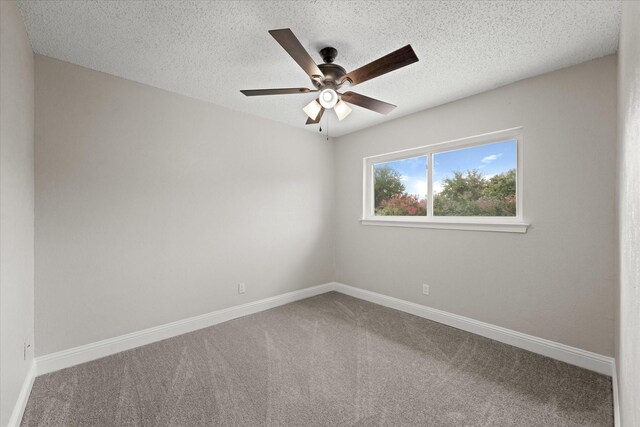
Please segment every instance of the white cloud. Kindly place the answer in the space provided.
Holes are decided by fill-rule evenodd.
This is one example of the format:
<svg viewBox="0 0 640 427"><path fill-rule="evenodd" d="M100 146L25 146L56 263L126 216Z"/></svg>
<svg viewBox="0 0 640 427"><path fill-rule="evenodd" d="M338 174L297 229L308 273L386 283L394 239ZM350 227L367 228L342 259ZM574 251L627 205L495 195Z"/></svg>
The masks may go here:
<svg viewBox="0 0 640 427"><path fill-rule="evenodd" d="M433 190L434 194L437 194L441 192L443 188L443 184L442 183L438 181L434 181L433 184Z"/></svg>
<svg viewBox="0 0 640 427"><path fill-rule="evenodd" d="M427 191L427 184L426 180L422 179L414 179L408 178L405 182L405 189L407 193L412 195L416 195L420 198L426 197Z"/></svg>
<svg viewBox="0 0 640 427"><path fill-rule="evenodd" d="M406 181L410 178L406 175L401 175L400 178L401 181Z"/></svg>
<svg viewBox="0 0 640 427"><path fill-rule="evenodd" d="M482 158L481 162L484 163L488 163L492 162L496 160L501 156L502 156L502 153L498 153L500 154L493 154Z"/></svg>
<svg viewBox="0 0 640 427"><path fill-rule="evenodd" d="M415 183L414 187L416 191L416 195L417 194L422 197L425 197L427 193L427 185L426 181L419 181Z"/></svg>

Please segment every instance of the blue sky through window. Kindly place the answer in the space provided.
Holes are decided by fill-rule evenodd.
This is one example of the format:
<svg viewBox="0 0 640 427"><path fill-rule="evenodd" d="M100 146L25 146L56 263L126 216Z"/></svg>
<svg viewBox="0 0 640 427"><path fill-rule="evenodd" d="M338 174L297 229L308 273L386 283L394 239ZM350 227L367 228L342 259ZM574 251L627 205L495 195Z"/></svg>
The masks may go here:
<svg viewBox="0 0 640 427"><path fill-rule="evenodd" d="M440 192L444 179L452 176L455 171L465 172L471 169L477 169L488 178L515 168L517 164L517 144L515 140L489 144L434 154L433 186L435 195ZM417 196L421 199L426 197L427 191L427 156L419 156L400 160L376 164L375 168L386 167L394 169L400 174L407 193Z"/></svg>
<svg viewBox="0 0 640 427"><path fill-rule="evenodd" d="M480 171L485 177L490 178L496 175L516 168L517 160L516 149L517 145L515 140L483 145L435 154L434 159L433 180L434 190L434 194L439 193L442 187L442 182L447 178L453 176L454 171L459 171L466 172L467 170L476 169Z"/></svg>
<svg viewBox="0 0 640 427"><path fill-rule="evenodd" d="M377 164L373 167L378 168L388 167L395 170L400 173L402 182L405 187L405 191L409 194L418 196L419 199L425 199L427 192L427 156L420 156L410 158Z"/></svg>

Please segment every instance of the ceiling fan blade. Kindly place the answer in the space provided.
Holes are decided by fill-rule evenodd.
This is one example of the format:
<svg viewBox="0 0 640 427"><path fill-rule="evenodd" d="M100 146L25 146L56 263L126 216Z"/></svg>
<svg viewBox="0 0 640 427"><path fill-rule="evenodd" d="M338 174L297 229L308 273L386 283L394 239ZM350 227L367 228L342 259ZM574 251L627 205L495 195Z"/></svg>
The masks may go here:
<svg viewBox="0 0 640 427"><path fill-rule="evenodd" d="M307 125L312 124L318 124L320 121L325 111L325 109L326 108L322 107L315 120L308 118L305 124Z"/></svg>
<svg viewBox="0 0 640 427"><path fill-rule="evenodd" d="M397 50L374 61L355 70L350 72L343 77L342 82L350 81L352 86L380 76L418 61L418 59L410 44Z"/></svg>
<svg viewBox="0 0 640 427"><path fill-rule="evenodd" d="M385 115L389 113L398 106L388 103L372 98L356 93L349 91L342 94L342 101L362 107Z"/></svg>
<svg viewBox="0 0 640 427"><path fill-rule="evenodd" d="M275 39L310 77L318 76L319 77L324 77L322 72L308 53L290 29L284 29L270 30L269 32Z"/></svg>
<svg viewBox="0 0 640 427"><path fill-rule="evenodd" d="M266 89L244 90L240 91L246 96L252 96L273 95L296 94L302 94L314 92L318 92L318 90L314 90L306 88L283 88L279 89Z"/></svg>

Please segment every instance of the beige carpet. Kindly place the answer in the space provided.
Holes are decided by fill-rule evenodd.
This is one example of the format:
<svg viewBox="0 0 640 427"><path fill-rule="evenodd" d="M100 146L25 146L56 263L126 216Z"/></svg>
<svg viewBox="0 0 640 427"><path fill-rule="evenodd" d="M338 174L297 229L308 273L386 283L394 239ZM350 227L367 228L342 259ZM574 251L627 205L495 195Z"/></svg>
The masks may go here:
<svg viewBox="0 0 640 427"><path fill-rule="evenodd" d="M332 292L36 378L22 426L343 426L613 426L611 381L608 377L398 311Z"/></svg>

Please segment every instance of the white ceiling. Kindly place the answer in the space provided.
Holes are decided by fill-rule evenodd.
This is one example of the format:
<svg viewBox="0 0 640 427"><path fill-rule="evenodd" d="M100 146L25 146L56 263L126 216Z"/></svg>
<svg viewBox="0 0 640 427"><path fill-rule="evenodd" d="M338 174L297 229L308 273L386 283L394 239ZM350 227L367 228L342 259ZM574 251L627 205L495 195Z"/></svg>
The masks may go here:
<svg viewBox="0 0 640 427"><path fill-rule="evenodd" d="M410 42L421 61L357 86L353 91L399 105L390 115L384 116L358 107L341 123L330 113L330 135L339 136L414 112L488 90L505 84L617 52L621 5L619 1L462 1L245 1L47 1L17 0L35 52L83 66L302 128L306 118L301 108L314 98L314 94L246 98L239 89L291 87L312 87L306 75L268 33L270 29L291 28L317 62L322 62L317 50L329 44L339 50L336 62L351 71ZM317 131L317 126L306 126L308 130Z"/></svg>

